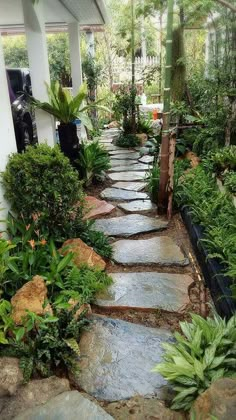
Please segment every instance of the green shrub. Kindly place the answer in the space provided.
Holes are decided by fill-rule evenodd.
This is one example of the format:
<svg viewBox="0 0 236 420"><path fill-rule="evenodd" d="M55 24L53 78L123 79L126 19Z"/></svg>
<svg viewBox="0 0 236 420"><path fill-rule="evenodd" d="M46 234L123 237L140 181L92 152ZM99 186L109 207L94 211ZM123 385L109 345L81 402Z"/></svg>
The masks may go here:
<svg viewBox="0 0 236 420"><path fill-rule="evenodd" d="M90 143L82 143L80 148L78 160L76 162L78 170L80 174L81 179L84 181L87 186L92 182L99 179L104 172L110 168L110 161L108 153L102 145L98 141L94 141Z"/></svg>
<svg viewBox="0 0 236 420"><path fill-rule="evenodd" d="M84 318L82 313L79 318L75 315L79 305L75 305L71 310L65 309L59 309L54 305L54 316L47 314L43 316L39 316L32 312L27 312L25 317L23 326L14 328L9 335L7 342L0 344L0 356L18 357L20 360L20 366L23 372L24 382L28 382L33 375L46 377L50 376L60 368L68 370L78 370L77 364L76 360L80 354L78 343L83 328L89 324L88 320ZM14 324L9 313L7 317L11 320L10 327ZM7 302L9 308L11 309L11 305ZM0 306L5 302L3 301Z"/></svg>
<svg viewBox="0 0 236 420"><path fill-rule="evenodd" d="M153 131L152 124L151 120L143 118L140 118L137 125L137 129L138 133L144 133L148 135L148 136L152 136L153 135Z"/></svg>
<svg viewBox="0 0 236 420"><path fill-rule="evenodd" d="M92 247L93 247L94 251L98 253L100 255L105 258L112 258L112 246L110 245L108 237L102 232L93 230L93 225L92 223L89 229L85 230L81 233L80 238L88 245Z"/></svg>
<svg viewBox="0 0 236 420"><path fill-rule="evenodd" d="M176 332L174 336L177 342L172 344L166 343L162 345L166 351L164 358L164 362L157 365L154 370L159 373L172 384L177 394L173 400L172 409L179 410L189 410L196 398L208 388L215 380L225 377L236 377L235 371L236 363L235 355L236 351L236 314L227 322L216 315L212 318L205 319L195 314L191 314L192 322L179 322L183 335Z"/></svg>
<svg viewBox="0 0 236 420"><path fill-rule="evenodd" d="M224 177L224 185L229 192L233 194L236 194L236 172L231 172L233 171L226 173Z"/></svg>
<svg viewBox="0 0 236 420"><path fill-rule="evenodd" d="M120 147L129 148L139 146L141 142L139 138L135 135L131 134L121 134L117 141L116 140L116 145Z"/></svg>
<svg viewBox="0 0 236 420"><path fill-rule="evenodd" d="M220 192L211 174L206 173L202 165L192 170L182 178L177 195L177 200L178 204L187 206L191 211L193 222L202 226L204 230L203 239L202 239L209 254L208 257L217 258L225 268L225 274L232 278L232 280L236 280L236 227L235 223L236 217L236 210L229 195Z"/></svg>
<svg viewBox="0 0 236 420"><path fill-rule="evenodd" d="M160 179L160 169L159 165L154 164L152 169L150 169L146 181L149 194L152 201L157 204L158 200L159 181ZM177 197L179 193L179 187L181 178L184 173L190 166L190 161L186 159L184 160L176 160L174 163L174 194L173 198L174 206L177 207Z"/></svg>
<svg viewBox="0 0 236 420"><path fill-rule="evenodd" d="M81 219L81 214L82 206L77 207L76 212L74 206L78 201L82 202L82 196L81 184L77 172L73 169L68 160L60 151L57 146L53 148L46 145L39 145L35 147L29 147L24 154L15 154L11 155L5 171L2 176L2 181L6 197L12 206L12 210L23 217L26 225L32 222L32 218L36 221L41 233L49 235L59 239L63 235L67 236L69 225L76 224L76 219Z"/></svg>
<svg viewBox="0 0 236 420"><path fill-rule="evenodd" d="M235 171L236 173L236 146L232 144L232 146L222 148L210 154L208 158L212 166L213 171L219 174L223 173L226 170L231 171Z"/></svg>

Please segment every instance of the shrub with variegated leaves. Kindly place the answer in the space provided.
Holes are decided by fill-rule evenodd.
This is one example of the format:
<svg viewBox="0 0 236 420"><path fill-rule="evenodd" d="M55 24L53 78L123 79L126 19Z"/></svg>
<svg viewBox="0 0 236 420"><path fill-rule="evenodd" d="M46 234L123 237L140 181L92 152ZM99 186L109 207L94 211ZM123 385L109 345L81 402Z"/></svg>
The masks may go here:
<svg viewBox="0 0 236 420"><path fill-rule="evenodd" d="M180 409L189 410L197 397L202 393L216 380L225 377L236 377L236 314L228 322L216 315L212 318L205 319L198 315L191 314L192 322L179 322L183 335L177 332L174 334L176 341L174 344L164 343L163 347L166 351L163 362L157 365L154 370L162 375L165 379L169 381L176 393L172 403L172 409L178 410Z"/></svg>

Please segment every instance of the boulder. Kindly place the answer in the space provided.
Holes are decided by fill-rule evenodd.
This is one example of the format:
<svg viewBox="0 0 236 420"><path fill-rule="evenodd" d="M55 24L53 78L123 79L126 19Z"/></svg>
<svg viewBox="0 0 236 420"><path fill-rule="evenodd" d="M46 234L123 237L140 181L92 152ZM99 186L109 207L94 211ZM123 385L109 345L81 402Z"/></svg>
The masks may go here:
<svg viewBox="0 0 236 420"><path fill-rule="evenodd" d="M26 316L26 310L33 312L38 315L42 315L46 313L52 314L52 310L50 305L48 304L44 308L44 303L47 298L47 288L45 282L41 276L35 275L33 279L22 286L16 293L11 300L12 308L12 317L16 325L22 325L22 318Z"/></svg>
<svg viewBox="0 0 236 420"><path fill-rule="evenodd" d="M45 404L26 411L20 415L14 418L17 420L76 420L74 419L83 420L112 420L113 418L108 414L98 405L86 398L81 394L77 391L72 391L68 392L65 392L53 398Z"/></svg>
<svg viewBox="0 0 236 420"><path fill-rule="evenodd" d="M103 216L109 214L113 211L115 210L115 206L109 203L104 200L99 200L96 198L92 196L86 196L85 199L85 214L83 218L85 220L92 219L96 219L100 216Z"/></svg>
<svg viewBox="0 0 236 420"><path fill-rule="evenodd" d="M106 406L106 411L111 415L117 420L155 420L182 420L186 419L185 415L181 412L173 411L166 407L164 402L155 398L145 398L141 396L136 396L128 400L124 400L116 402L111 403Z"/></svg>
<svg viewBox="0 0 236 420"><path fill-rule="evenodd" d="M223 378L216 381L211 385L209 389L199 396L195 402L193 407L194 417L195 420L212 420L213 418L219 420L227 420L236 418L236 379Z"/></svg>
<svg viewBox="0 0 236 420"><path fill-rule="evenodd" d="M60 378L53 376L48 378L39 380L34 380L25 385L22 385L17 388L15 395L6 397L0 398L0 418L6 420L11 419L18 415L22 414L23 416L26 410L37 406L41 404L45 404L49 400L62 393L70 390L70 386L68 380L64 378Z"/></svg>
<svg viewBox="0 0 236 420"><path fill-rule="evenodd" d="M22 372L19 366L19 360L16 358L6 357L2 357L0 360L0 398L13 395L16 391L18 387L23 381L23 377Z"/></svg>
<svg viewBox="0 0 236 420"><path fill-rule="evenodd" d="M104 260L93 250L93 248L85 244L82 240L78 238L73 238L75 239L70 239L64 242L64 243L60 251L63 255L67 255L70 251L74 253L73 262L79 267L84 264L86 264L91 267L97 268L101 270L103 270L106 268L106 264Z"/></svg>
<svg viewBox="0 0 236 420"><path fill-rule="evenodd" d="M117 128L121 127L120 126L119 122L115 121L113 121L108 124L108 129Z"/></svg>

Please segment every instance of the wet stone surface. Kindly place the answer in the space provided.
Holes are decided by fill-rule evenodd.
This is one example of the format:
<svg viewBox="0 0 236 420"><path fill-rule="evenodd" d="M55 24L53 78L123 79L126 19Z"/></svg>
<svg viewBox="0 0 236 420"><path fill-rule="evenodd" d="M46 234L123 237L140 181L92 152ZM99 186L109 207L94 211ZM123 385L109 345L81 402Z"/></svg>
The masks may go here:
<svg viewBox="0 0 236 420"><path fill-rule="evenodd" d="M138 154L135 150L131 149L128 149L117 147L117 149L109 152L109 154L113 157L111 158L116 158L116 155L122 155L120 154L126 155L130 155L132 154L133 156L138 156L139 158L139 152ZM133 157L132 159L136 159L136 157L135 158Z"/></svg>
<svg viewBox="0 0 236 420"><path fill-rule="evenodd" d="M147 172L139 172L132 171L128 172L124 172L110 173L108 174L108 178L113 181L134 181L143 180L146 178L147 174Z"/></svg>
<svg viewBox="0 0 236 420"><path fill-rule="evenodd" d="M96 220L93 226L94 229L100 231L109 236L122 236L126 237L131 236L135 234L162 230L168 227L168 222L161 220L157 218L153 218L142 215L137 214L133 214L124 216L112 218Z"/></svg>
<svg viewBox="0 0 236 420"><path fill-rule="evenodd" d="M113 154L111 155L112 152L110 152L110 156L112 156L112 159L119 160L133 160L138 159L139 155L139 154L134 152L126 153L121 153L117 154L119 153Z"/></svg>
<svg viewBox="0 0 236 420"><path fill-rule="evenodd" d="M110 159L110 163L113 169L113 167L125 166L129 167L131 165L137 164L137 160L122 160Z"/></svg>
<svg viewBox="0 0 236 420"><path fill-rule="evenodd" d="M149 169L151 167L149 167L145 164L138 163L134 164L133 163L133 161L129 161L133 164L127 165L121 165L117 167L118 166L113 166L109 169L109 173L110 172L132 171L144 171Z"/></svg>
<svg viewBox="0 0 236 420"><path fill-rule="evenodd" d="M111 200L138 200L147 199L148 197L149 196L145 193L133 191L123 190L115 188L107 188L101 192L100 196L103 198L105 198Z"/></svg>
<svg viewBox="0 0 236 420"><path fill-rule="evenodd" d="M161 237L155 237L150 239L132 240L120 240L116 242L112 245L114 254L113 253L113 258L115 262L122 264L131 265L144 264L142 265L154 264L158 264L164 266L186 266L189 262L180 249L173 241L170 237L163 236Z"/></svg>
<svg viewBox="0 0 236 420"><path fill-rule="evenodd" d="M140 272L136 273L132 272L130 273L114 273L110 274L114 283L105 291L97 295L96 304L102 307L114 308L153 309L159 309L176 312L182 312L189 303L188 288L193 281L191 277L186 275L150 272Z"/></svg>
<svg viewBox="0 0 236 420"><path fill-rule="evenodd" d="M136 200L131 202L125 203L121 203L117 204L117 208L118 207L126 212L130 213L141 212L147 212L151 211L156 210L157 206L154 204L149 200Z"/></svg>
<svg viewBox="0 0 236 420"><path fill-rule="evenodd" d="M138 159L140 163L141 162L147 164L149 164L153 162L154 160L154 156L151 156L147 155L145 156L144 156Z"/></svg>
<svg viewBox="0 0 236 420"><path fill-rule="evenodd" d="M156 364L161 361L163 350L161 345L163 342L172 341L172 336L169 331L162 329L156 329L122 321L98 316L94 316L94 322L90 330L83 333L80 343L81 357L81 361L79 362L80 372L74 380L78 386L99 400L114 401L130 398L138 394L144 396L151 396L156 395L161 398L166 398L168 394L166 383L162 376L151 371Z"/></svg>
<svg viewBox="0 0 236 420"><path fill-rule="evenodd" d="M137 192L141 191L146 187L146 183L144 182L124 182L120 181L122 182L116 182L116 183L112 185L112 188L122 189L132 191L137 191Z"/></svg>

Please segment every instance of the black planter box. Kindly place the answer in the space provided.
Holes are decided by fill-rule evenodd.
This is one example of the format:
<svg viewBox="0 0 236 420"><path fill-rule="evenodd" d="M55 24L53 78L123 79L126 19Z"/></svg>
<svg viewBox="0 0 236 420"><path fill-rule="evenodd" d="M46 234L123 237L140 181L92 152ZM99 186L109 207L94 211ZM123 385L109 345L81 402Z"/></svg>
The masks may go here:
<svg viewBox="0 0 236 420"><path fill-rule="evenodd" d="M205 280L205 284L209 289L217 311L222 317L229 319L236 311L236 302L232 298L230 287L232 280L222 274L224 267L215 259L207 258L208 254L203 242L199 240L203 238L203 228L200 226L193 223L190 211L187 207L182 207L181 212L182 218L188 231L190 238Z"/></svg>

